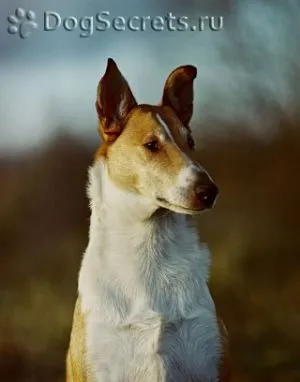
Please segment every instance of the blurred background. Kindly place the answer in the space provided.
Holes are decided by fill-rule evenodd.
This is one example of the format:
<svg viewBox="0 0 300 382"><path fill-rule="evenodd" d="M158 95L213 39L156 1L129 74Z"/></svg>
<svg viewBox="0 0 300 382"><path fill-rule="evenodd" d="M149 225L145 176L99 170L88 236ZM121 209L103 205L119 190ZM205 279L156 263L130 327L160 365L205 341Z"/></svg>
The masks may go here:
<svg viewBox="0 0 300 382"><path fill-rule="evenodd" d="M108 57L113 57L128 80L137 99L144 103L155 103L160 100L164 81L171 70L184 63L198 66L198 75L195 85L195 113L191 125L196 139L199 160L214 177L220 189L220 196L216 208L198 219L201 239L209 244L213 255L211 287L218 309L228 328L231 340L234 382L300 381L300 271L299 267L300 159L300 26L299 21L300 5L297 0L265 1L178 0L74 1L1 0L0 7L0 232L0 381L64 381L64 360L69 338L81 256L86 246L89 214L85 190L87 171L99 142L94 104L97 82L104 72ZM79 33L60 30L53 32L34 31L27 40L7 33L7 16L19 7L36 12L38 22L43 19L43 11L56 11L62 16L90 16L102 11L108 11L115 16L165 16L169 11L178 16L188 16L194 20L202 15L224 16L224 28L219 31L151 31L139 32L110 30L94 33L90 38L80 38Z"/></svg>

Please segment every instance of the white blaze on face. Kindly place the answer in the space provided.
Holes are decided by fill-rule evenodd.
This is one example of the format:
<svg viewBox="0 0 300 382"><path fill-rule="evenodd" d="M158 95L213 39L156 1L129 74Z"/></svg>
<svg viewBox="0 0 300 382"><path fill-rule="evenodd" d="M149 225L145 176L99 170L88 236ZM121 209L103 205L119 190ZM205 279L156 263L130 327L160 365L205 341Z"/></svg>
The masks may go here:
<svg viewBox="0 0 300 382"><path fill-rule="evenodd" d="M176 144L169 128L165 121L163 121L163 120L159 114L157 112L156 117L157 119L163 128L166 134L170 140ZM183 138L187 139L188 132L186 128L184 126L180 126L179 130Z"/></svg>
<svg viewBox="0 0 300 382"><path fill-rule="evenodd" d="M158 113L156 113L156 117L158 121L163 128L165 134L169 140L171 140L174 145L179 149L179 148L176 143L167 124L166 123L161 117Z"/></svg>
<svg viewBox="0 0 300 382"><path fill-rule="evenodd" d="M178 146L175 141L168 126L164 120L163 120L159 114L155 114L158 121L163 128L165 134L175 147L180 151L182 156L184 159L184 164L182 168L174 180L174 189L168 191L172 194L177 194L177 191L184 189L188 189L196 180L197 176L199 172L204 171L201 166L199 166L192 161ZM187 133L183 127L181 130L182 135L187 136Z"/></svg>

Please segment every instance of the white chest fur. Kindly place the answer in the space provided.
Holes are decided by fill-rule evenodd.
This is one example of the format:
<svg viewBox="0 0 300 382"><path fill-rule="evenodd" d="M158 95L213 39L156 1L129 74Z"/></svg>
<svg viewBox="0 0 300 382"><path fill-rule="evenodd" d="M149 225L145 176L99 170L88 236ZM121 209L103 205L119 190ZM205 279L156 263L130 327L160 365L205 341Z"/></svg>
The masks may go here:
<svg viewBox="0 0 300 382"><path fill-rule="evenodd" d="M199 243L197 233L190 218L184 215L170 213L164 216L158 216L147 222L141 218L141 214L151 207L143 200L119 190L110 182L103 164L99 164L90 170L90 185L89 192L92 210L89 245L84 256L79 279L79 293L81 297L83 312L87 313L86 329L87 339L87 350L90 364L97 381L126 382L183 381L216 382L218 377L218 367L220 356L220 337L216 319L215 308L207 286L209 263L209 251Z"/></svg>

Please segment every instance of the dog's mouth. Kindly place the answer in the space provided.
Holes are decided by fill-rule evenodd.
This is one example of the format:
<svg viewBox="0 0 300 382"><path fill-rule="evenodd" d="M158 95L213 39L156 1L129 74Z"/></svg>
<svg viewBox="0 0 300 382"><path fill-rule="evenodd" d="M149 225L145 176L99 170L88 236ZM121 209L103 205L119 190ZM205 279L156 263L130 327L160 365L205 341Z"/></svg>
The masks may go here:
<svg viewBox="0 0 300 382"><path fill-rule="evenodd" d="M156 200L160 206L169 210L174 211L180 213L194 215L194 214L198 214L204 210L206 208L202 207L194 208L189 208L184 206L171 203L165 199L160 197L156 197Z"/></svg>

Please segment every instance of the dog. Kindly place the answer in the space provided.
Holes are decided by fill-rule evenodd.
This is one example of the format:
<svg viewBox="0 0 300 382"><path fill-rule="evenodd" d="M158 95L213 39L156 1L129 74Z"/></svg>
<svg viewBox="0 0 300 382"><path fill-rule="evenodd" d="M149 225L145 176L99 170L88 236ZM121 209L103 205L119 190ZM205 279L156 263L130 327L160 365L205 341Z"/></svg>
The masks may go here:
<svg viewBox="0 0 300 382"><path fill-rule="evenodd" d="M126 80L113 59L108 58L106 71L98 84L96 106L102 143L89 170L88 194L91 208L89 239L83 258L79 275L78 292L66 364L67 382L173 382L228 382L230 377L229 349L227 332L223 323L218 317L215 306L207 285L210 265L210 254L206 246L199 241L194 216L213 207L219 190L207 171L195 161L195 145L189 125L193 111L193 84L197 74L196 66L188 65L176 68L166 80L161 101L158 105L138 104Z"/></svg>

